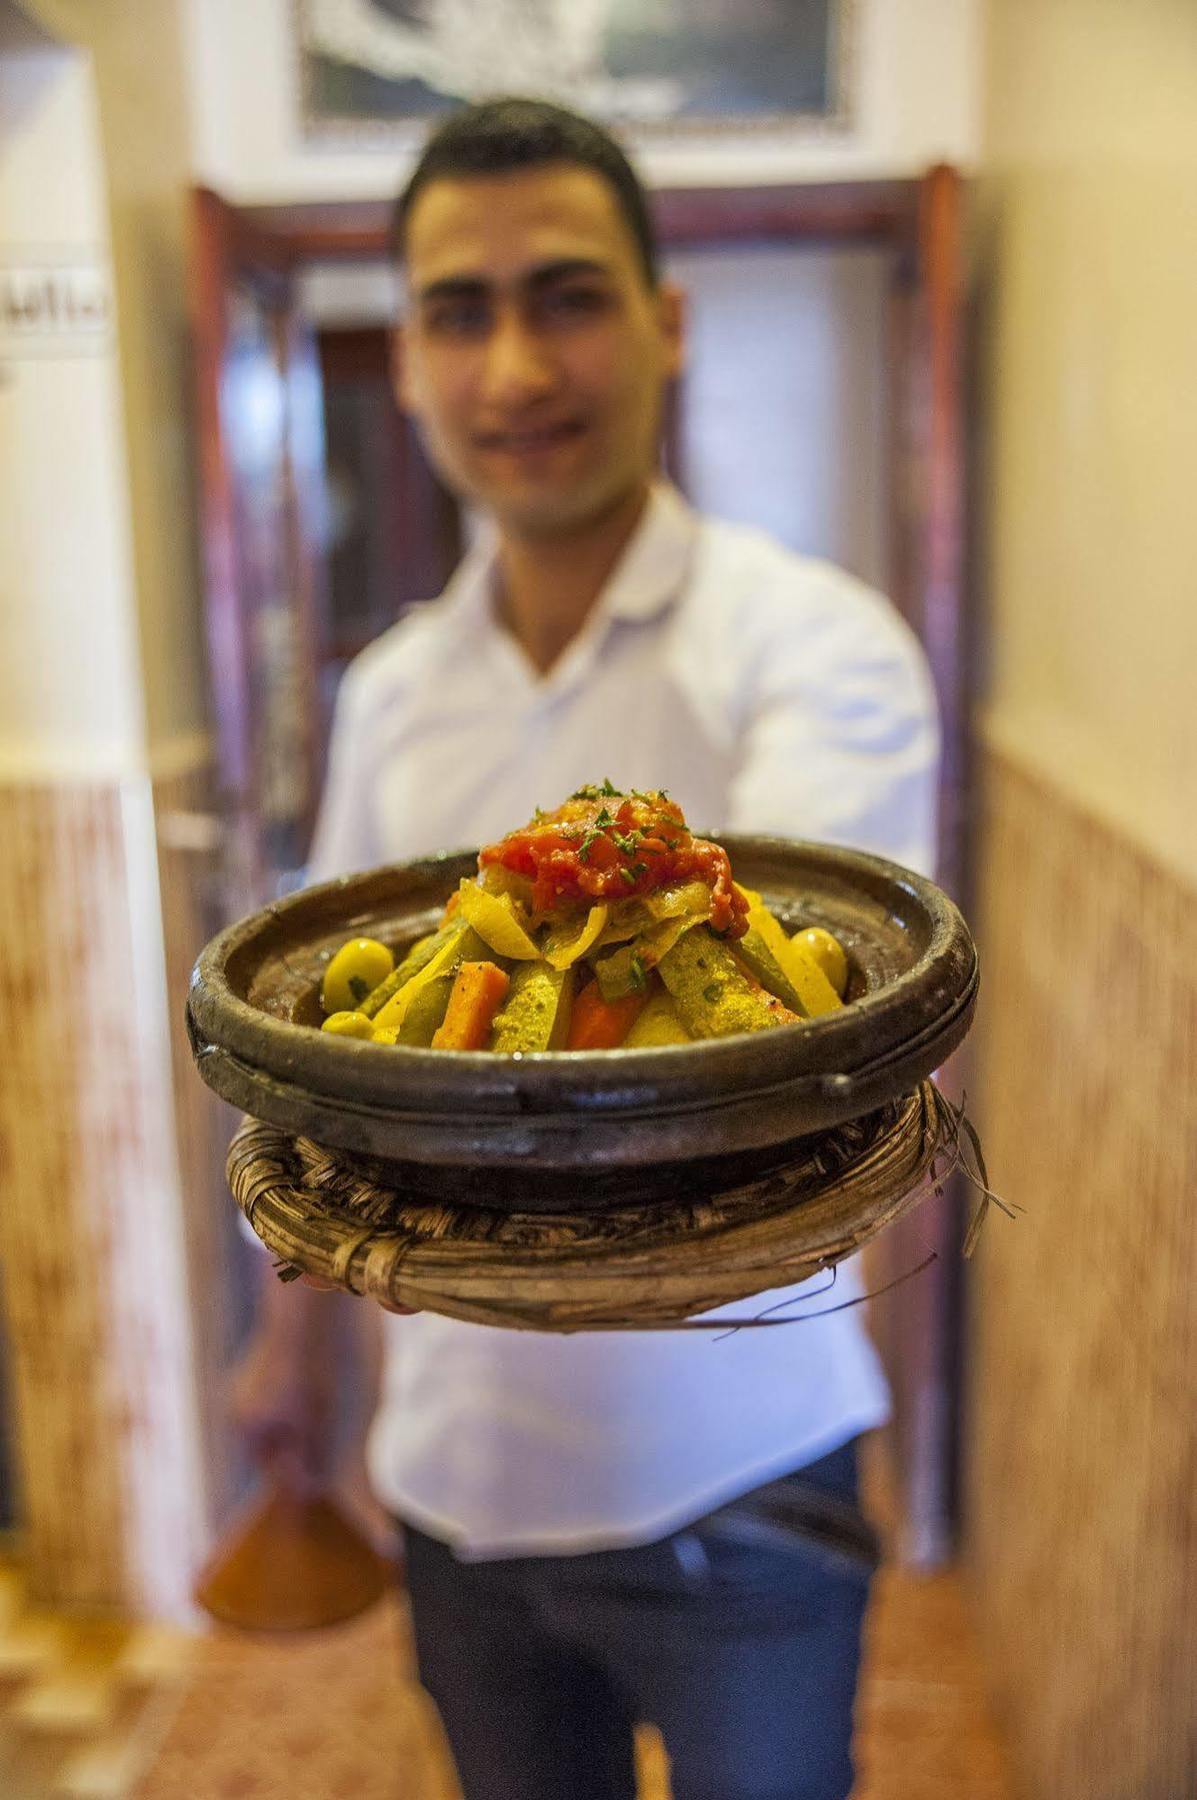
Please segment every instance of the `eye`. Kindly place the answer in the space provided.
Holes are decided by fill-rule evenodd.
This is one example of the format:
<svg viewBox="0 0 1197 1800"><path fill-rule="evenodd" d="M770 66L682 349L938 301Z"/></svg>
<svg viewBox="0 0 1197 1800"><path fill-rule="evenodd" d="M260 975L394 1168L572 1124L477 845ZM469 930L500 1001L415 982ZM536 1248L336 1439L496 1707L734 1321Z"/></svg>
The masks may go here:
<svg viewBox="0 0 1197 1800"><path fill-rule="evenodd" d="M445 299L434 303L425 314L425 328L432 334L453 337L470 337L479 335L489 328L490 320L490 307L483 297L464 296L459 298Z"/></svg>
<svg viewBox="0 0 1197 1800"><path fill-rule="evenodd" d="M608 297L605 290L592 284L578 283L555 289L544 295L541 301L541 310L544 316L551 320L569 321L593 316L605 310L608 304Z"/></svg>

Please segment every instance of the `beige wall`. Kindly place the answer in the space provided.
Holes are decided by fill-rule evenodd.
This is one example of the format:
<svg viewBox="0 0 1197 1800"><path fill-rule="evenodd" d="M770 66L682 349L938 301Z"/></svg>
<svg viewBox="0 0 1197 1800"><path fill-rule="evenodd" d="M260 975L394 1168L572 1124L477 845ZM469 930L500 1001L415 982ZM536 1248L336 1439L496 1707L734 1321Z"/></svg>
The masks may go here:
<svg viewBox="0 0 1197 1800"><path fill-rule="evenodd" d="M144 731L136 636L131 607L131 558L123 431L103 186L96 159L97 122L93 85L85 60L54 46L7 51L0 63L0 245L6 284L26 307L26 324L13 323L7 309L0 331L0 545L0 774L124 773L142 766ZM35 310L29 299L51 281L58 291L55 304Z"/></svg>
<svg viewBox="0 0 1197 1800"><path fill-rule="evenodd" d="M1193 1195L1197 1185L1197 502L1197 8L1188 0L991 0L977 268L981 365L980 574L990 652L979 762L983 806L977 888L984 991L975 1042L977 1111L996 1187L1025 1210L1015 1223L994 1215L970 1277L968 1552L987 1665L1028 1800L1176 1800L1197 1790L1197 1519L1192 1347L1197 1340Z"/></svg>
<svg viewBox="0 0 1197 1800"><path fill-rule="evenodd" d="M1190 878L1197 877L1197 512L1193 492L1197 440L1197 9L1189 0L996 0L990 9L986 93L986 152L981 197L993 313L985 347L991 418L987 584L993 646L987 729L1005 750L1051 771L1074 795Z"/></svg>
<svg viewBox="0 0 1197 1800"><path fill-rule="evenodd" d="M204 666L193 516L185 278L185 201L191 174L190 119L179 0L36 0L36 10L61 38L87 51L96 86L111 238L112 271L120 322L119 348L131 507L133 555L149 753L155 766L173 769L195 755L205 724Z"/></svg>

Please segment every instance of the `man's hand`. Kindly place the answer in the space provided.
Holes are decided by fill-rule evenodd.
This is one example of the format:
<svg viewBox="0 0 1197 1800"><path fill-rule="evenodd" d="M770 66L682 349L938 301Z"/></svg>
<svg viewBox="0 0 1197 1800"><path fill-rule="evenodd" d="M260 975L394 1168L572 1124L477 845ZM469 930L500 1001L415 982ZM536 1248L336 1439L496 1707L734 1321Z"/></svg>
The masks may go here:
<svg viewBox="0 0 1197 1800"><path fill-rule="evenodd" d="M257 1328L231 1379L230 1414L251 1456L261 1468L285 1462L299 1489L317 1490L327 1484L331 1471L331 1389L327 1372L320 1372L317 1358L304 1353L304 1347L265 1319Z"/></svg>

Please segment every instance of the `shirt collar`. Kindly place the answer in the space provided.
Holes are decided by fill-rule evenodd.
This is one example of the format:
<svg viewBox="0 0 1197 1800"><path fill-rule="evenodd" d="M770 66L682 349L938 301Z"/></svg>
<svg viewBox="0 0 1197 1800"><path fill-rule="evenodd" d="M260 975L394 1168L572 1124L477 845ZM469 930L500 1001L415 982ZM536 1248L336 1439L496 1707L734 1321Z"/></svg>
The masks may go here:
<svg viewBox="0 0 1197 1800"><path fill-rule="evenodd" d="M697 516L672 484L662 478L653 484L643 515L574 644L567 649L559 665L572 661L572 652L584 642L597 643L613 620L648 620L676 602L690 565L698 526ZM493 606L498 546L494 524L487 520L442 595L446 618L476 633L489 628L499 633Z"/></svg>

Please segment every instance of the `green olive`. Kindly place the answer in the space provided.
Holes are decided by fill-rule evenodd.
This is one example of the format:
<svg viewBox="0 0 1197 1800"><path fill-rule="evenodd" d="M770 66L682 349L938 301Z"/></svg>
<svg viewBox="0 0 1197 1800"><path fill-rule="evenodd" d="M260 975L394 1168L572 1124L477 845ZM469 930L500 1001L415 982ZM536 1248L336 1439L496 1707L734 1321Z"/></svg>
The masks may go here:
<svg viewBox="0 0 1197 1800"><path fill-rule="evenodd" d="M367 997L392 971L395 962L392 953L383 943L363 937L349 941L333 956L324 973L321 996L324 1011L329 1014L356 1009Z"/></svg>
<svg viewBox="0 0 1197 1800"><path fill-rule="evenodd" d="M848 963L843 947L831 933L820 927L810 927L795 934L792 942L817 964L842 1000L845 993L848 980Z"/></svg>

